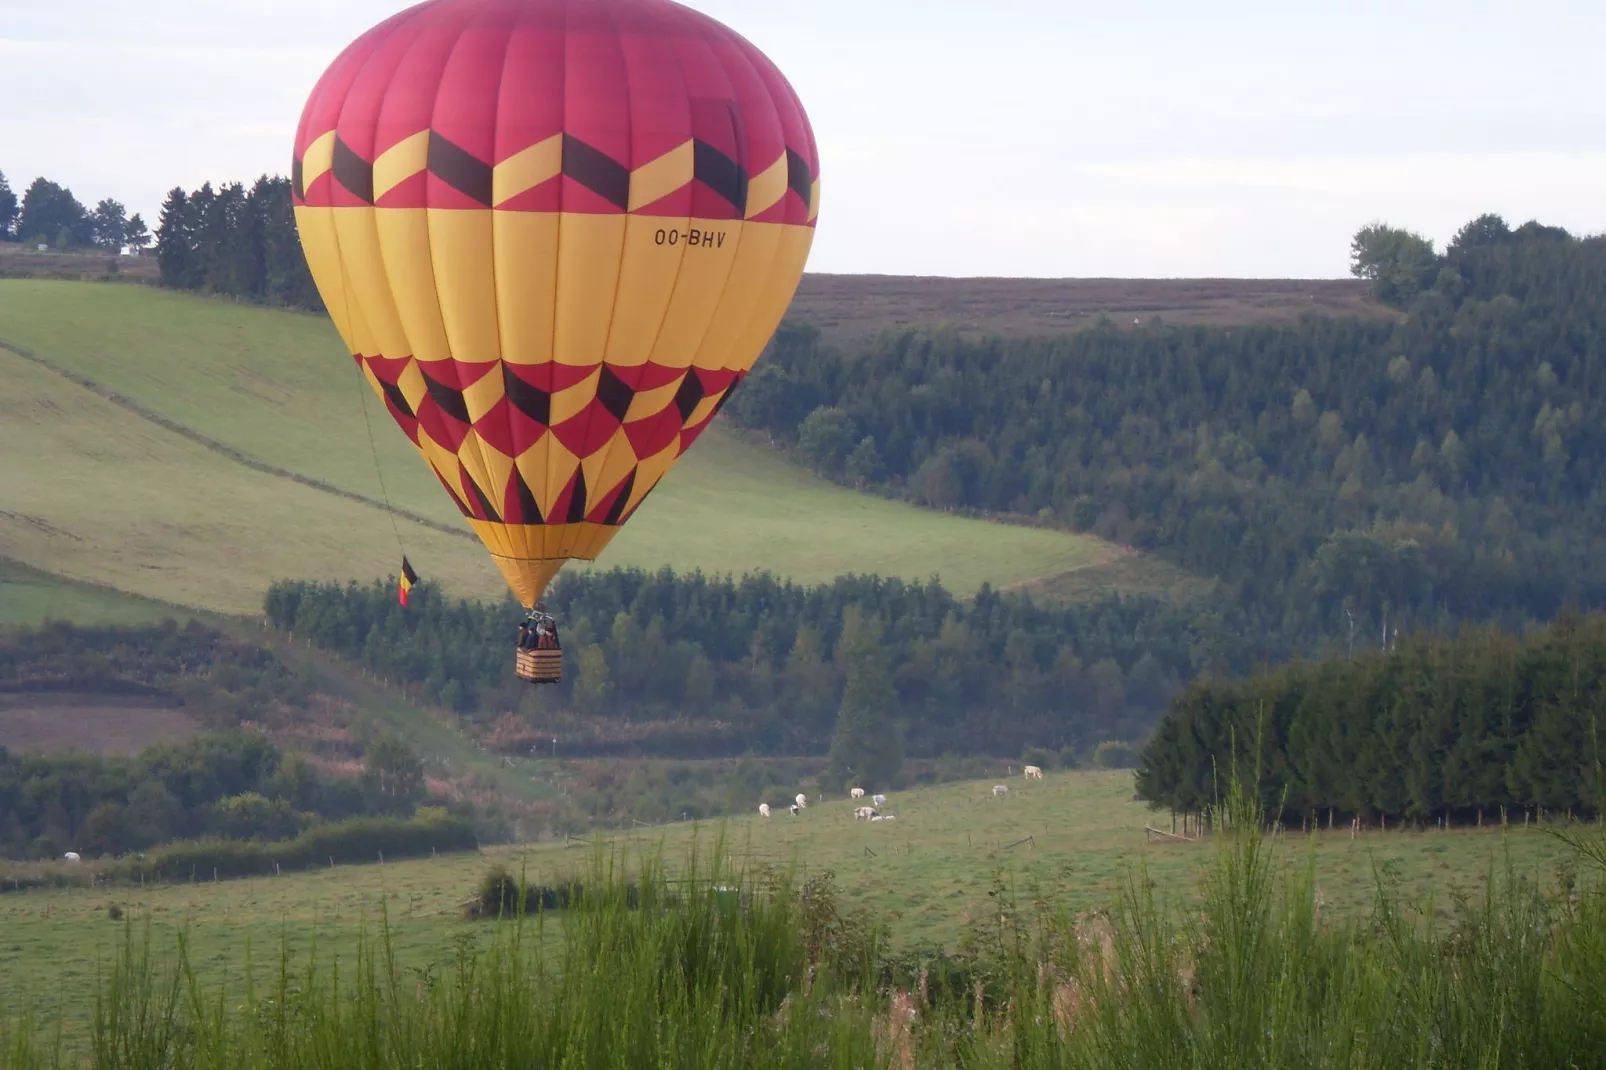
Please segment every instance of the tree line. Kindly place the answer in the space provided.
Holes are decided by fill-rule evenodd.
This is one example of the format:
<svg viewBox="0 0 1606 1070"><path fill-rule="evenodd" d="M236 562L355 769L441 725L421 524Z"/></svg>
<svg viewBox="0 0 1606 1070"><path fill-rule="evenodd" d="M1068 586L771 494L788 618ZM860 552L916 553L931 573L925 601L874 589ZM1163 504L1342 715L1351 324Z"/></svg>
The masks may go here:
<svg viewBox="0 0 1606 1070"><path fill-rule="evenodd" d="M1215 804L1233 766L1246 781L1256 776L1265 811L1290 823L1362 820L1480 824L1541 813L1597 814L1603 801L1602 732L1606 725L1606 614L1568 612L1519 636L1490 627L1469 628L1454 636L1405 636L1388 649L1312 662L1295 661L1236 681L1196 680L1179 696L1144 749L1136 782L1153 806L1198 813Z"/></svg>
<svg viewBox="0 0 1606 1070"><path fill-rule="evenodd" d="M67 691L167 697L179 704L205 728L223 730L269 719L277 710L306 711L312 701L312 682L267 649L240 641L193 620L185 625L168 621L139 627L75 625L56 621L34 629L0 629L0 693Z"/></svg>
<svg viewBox="0 0 1606 1070"><path fill-rule="evenodd" d="M309 719L313 714L314 682L263 647L239 641L202 624L166 622L138 627L82 627L55 622L36 629L0 629L0 694L84 692L170 701L206 730L190 742L154 746L131 758L78 753L13 755L0 748L0 857L54 857L69 849L89 854L118 854L171 841L206 836L282 840L326 822L366 816L408 816L427 798L422 760L404 741L385 733L371 736L363 748L363 773L355 779L322 777L302 756L283 753L251 725Z"/></svg>
<svg viewBox="0 0 1606 1070"><path fill-rule="evenodd" d="M168 193L161 210L155 244L162 284L171 288L226 295L254 302L318 311L324 307L304 258L294 219L290 179L263 175L248 189L238 181L213 188L210 182L191 192L177 186Z"/></svg>
<svg viewBox="0 0 1606 1070"><path fill-rule="evenodd" d="M868 759L885 771L907 754L977 753L1016 755L1026 746L1092 750L1101 740L1140 738L1181 683L1207 665L1248 668L1247 653L1232 643L1229 607L1178 606L1157 599L1112 597L1086 604L1053 608L984 587L972 600L959 599L939 583L854 575L810 587L762 574L734 578L677 574L668 568L652 573L627 568L565 576L547 594L548 607L561 622L566 674L560 686L533 690L512 676L510 660L520 610L510 599L497 604L446 599L427 581L413 589L407 609L398 605L393 581L363 585L284 581L272 584L264 603L270 625L362 665L460 712L490 716L509 711L562 730L564 753L636 752L680 756L828 754L838 735L836 770Z"/></svg>
<svg viewBox="0 0 1606 1070"><path fill-rule="evenodd" d="M283 753L256 730L236 730L203 734L186 742L153 746L133 758L80 753L12 755L0 746L0 858L56 858L69 849L86 856L121 855L167 843L204 837L269 842L290 841L309 829L358 817L412 815L424 797L422 766L400 740L388 739L371 749L362 779L323 777L301 756Z"/></svg>
<svg viewBox="0 0 1606 1070"><path fill-rule="evenodd" d="M117 252L125 246L137 251L148 247L152 239L148 227L138 212L130 217L121 203L109 198L100 200L92 210L79 202L69 189L41 176L35 179L24 191L20 199L0 171L0 240L49 245L57 249L96 248Z"/></svg>
<svg viewBox="0 0 1606 1070"><path fill-rule="evenodd" d="M1568 599L1590 607L1606 604L1606 545L1599 522L1606 493L1606 238L1581 239L1534 223L1513 231L1495 216L1465 226L1442 257L1403 256L1425 289L1397 283L1375 236L1357 235L1357 265L1392 299L1409 299L1397 321L1308 317L1293 326L1120 328L1107 321L1067 337L969 340L943 328L888 332L858 350L839 351L807 324L787 323L724 411L830 478L939 509L1006 513L1127 543L1224 582L1267 656L1337 648L1400 628L1445 628L1461 620L1549 620Z"/></svg>

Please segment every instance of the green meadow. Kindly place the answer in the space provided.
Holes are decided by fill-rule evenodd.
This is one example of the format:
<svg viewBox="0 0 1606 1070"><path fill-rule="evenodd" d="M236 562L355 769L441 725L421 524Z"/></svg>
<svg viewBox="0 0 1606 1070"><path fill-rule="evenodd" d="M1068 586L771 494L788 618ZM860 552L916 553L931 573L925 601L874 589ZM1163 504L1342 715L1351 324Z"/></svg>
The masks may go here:
<svg viewBox="0 0 1606 1070"><path fill-rule="evenodd" d="M0 1005L62 1019L69 1035L87 1028L97 979L117 957L126 930L108 915L111 905L150 930L155 950L170 954L182 933L196 976L213 989L243 983L248 959L259 984L278 970L280 950L352 958L360 939L386 928L399 971L425 971L452 961L461 950L487 947L498 924L465 919L464 910L490 866L499 862L536 884L584 877L594 847L619 851L633 869L660 852L672 875L697 842L703 851L722 833L729 869L751 873L792 869L801 881L832 873L844 908L862 908L888 925L893 949L958 948L965 934L997 913L999 887L1023 904L1041 900L1072 912L1107 910L1145 880L1172 913L1197 909L1205 890L1203 875L1217 852L1213 838L1183 843L1146 833L1146 824L1170 830L1169 818L1131 800L1130 772L1057 772L1029 784L1018 775L930 786L890 794L883 811L896 821L856 822L847 798L813 802L796 818L775 798L775 817L743 816L716 826L688 823L599 833L596 841L489 848L478 853L218 882L80 887L0 893ZM1548 883L1569 864L1570 850L1543 830L1521 828L1444 831L1285 834L1270 841L1278 871L1292 872L1312 863L1315 899L1328 919L1365 919L1381 881L1426 918L1453 919L1457 893L1477 894L1487 875L1507 867ZM992 797L994 782L1010 787L1006 799ZM9 876L41 872L36 863Z"/></svg>

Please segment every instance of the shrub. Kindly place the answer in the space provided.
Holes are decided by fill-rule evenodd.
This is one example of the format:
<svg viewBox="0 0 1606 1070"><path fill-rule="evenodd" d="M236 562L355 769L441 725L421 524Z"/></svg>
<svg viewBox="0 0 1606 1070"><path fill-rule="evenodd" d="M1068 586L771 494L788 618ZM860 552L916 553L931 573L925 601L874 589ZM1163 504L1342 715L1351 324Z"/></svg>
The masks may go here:
<svg viewBox="0 0 1606 1070"><path fill-rule="evenodd" d="M1022 762L1027 765L1034 765L1046 771L1059 767L1060 755L1056 752L1039 746L1028 746L1023 751L1021 757Z"/></svg>
<svg viewBox="0 0 1606 1070"><path fill-rule="evenodd" d="M1099 744L1093 753L1092 764L1098 769L1135 769L1139 762L1140 752L1138 748L1130 743L1118 741L1106 741Z"/></svg>
<svg viewBox="0 0 1606 1070"><path fill-rule="evenodd" d="M389 818L360 818L313 827L292 840L274 843L223 839L215 837L174 843L153 849L141 859L128 859L119 865L124 875L176 879L257 875L335 864L359 864L381 860L381 856L397 859L444 852L477 850L478 844L470 824L462 819L432 815L408 820Z"/></svg>
<svg viewBox="0 0 1606 1070"><path fill-rule="evenodd" d="M492 866L482 877L478 894L466 911L469 919L515 919L523 915L567 909L578 905L586 896L586 885L578 879L562 880L551 884L525 883L499 862ZM642 897L638 882L620 879L609 881L607 886L627 909L638 909Z"/></svg>

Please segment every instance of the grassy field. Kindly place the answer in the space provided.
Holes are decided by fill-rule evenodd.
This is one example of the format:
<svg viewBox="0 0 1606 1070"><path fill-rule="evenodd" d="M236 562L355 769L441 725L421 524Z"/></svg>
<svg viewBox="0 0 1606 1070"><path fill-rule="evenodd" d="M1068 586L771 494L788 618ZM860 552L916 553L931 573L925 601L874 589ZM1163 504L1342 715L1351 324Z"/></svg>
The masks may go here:
<svg viewBox="0 0 1606 1070"><path fill-rule="evenodd" d="M137 625L171 618L182 621L193 615L183 608L131 595L107 586L72 582L0 556L0 626L36 626L49 619L69 620L86 625ZM0 523L10 518L0 516Z"/></svg>
<svg viewBox="0 0 1606 1070"><path fill-rule="evenodd" d="M1170 824L1130 798L1131 776L1122 772L1068 772L1028 784L1018 776L999 778L1012 789L1005 800L991 798L991 779L923 788L892 794L883 812L897 815L896 822L855 822L847 799L811 804L801 816L740 817L726 824L731 859L736 866L795 865L804 876L834 871L846 905L864 906L889 921L898 947L954 945L964 929L997 906L988 893L1000 876L1026 901L1037 891L1077 910L1114 904L1128 879L1144 871L1174 906L1197 901L1201 871L1215 856L1210 842L1162 842L1145 834L1144 824ZM83 1028L96 975L117 951L124 929L107 916L111 903L152 924L158 947L170 947L180 929L186 932L192 957L211 984L242 977L248 951L258 970L276 969L280 937L301 955L316 941L327 951L340 951L386 916L403 970L448 962L462 943L483 947L493 926L463 920L462 909L493 860L543 881L583 873L588 849L557 844L493 849L467 855L218 883L0 893L0 1003L61 1015ZM1520 872L1547 879L1567 855L1566 848L1535 828L1505 830L1349 834L1287 835L1276 841L1279 867L1295 866L1314 848L1316 887L1326 913L1356 917L1371 907L1378 873L1397 885L1403 898L1448 912L1455 888L1475 891L1485 873L1509 856ZM638 857L661 847L672 870L697 835L706 846L714 830L679 824L602 837Z"/></svg>
<svg viewBox="0 0 1606 1070"><path fill-rule="evenodd" d="M362 384L327 320L134 286L15 279L0 281L0 340L34 356L0 348L0 456L0 553L38 569L176 603L233 612L255 611L267 582L279 577L362 579L395 571L399 552L389 519L376 503L384 496L419 519L399 521L406 551L420 571L457 594L500 596L501 580L421 461ZM821 581L849 571L941 578L954 590L967 593L985 580L1000 586L1102 564L1118 551L1096 539L936 514L831 485L716 427L704 436L597 563L741 573L763 568L804 581ZM364 420L372 417L379 473Z"/></svg>

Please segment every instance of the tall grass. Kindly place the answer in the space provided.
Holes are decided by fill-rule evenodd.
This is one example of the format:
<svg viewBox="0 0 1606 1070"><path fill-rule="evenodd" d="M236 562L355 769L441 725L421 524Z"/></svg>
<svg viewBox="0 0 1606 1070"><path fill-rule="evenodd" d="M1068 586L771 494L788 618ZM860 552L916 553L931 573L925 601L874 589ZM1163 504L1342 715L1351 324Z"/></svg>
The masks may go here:
<svg viewBox="0 0 1606 1070"><path fill-rule="evenodd" d="M1576 870L1553 877L1492 868L1479 893L1446 905L1403 902L1384 867L1370 918L1340 924L1323 917L1311 853L1289 867L1243 791L1234 791L1215 818L1216 849L1206 871L1204 904L1186 911L1158 899L1141 869L1109 911L1072 915L1050 900L1022 901L1000 882L995 915L980 922L941 978L886 953L878 925L840 909L829 877L799 886L790 874L732 871L723 843L692 854L673 880L660 856L634 862L598 851L558 911L541 911L542 895L496 897L496 901L537 904L530 913L475 924L491 929L490 946L422 972L399 971L384 927L348 962L313 953L297 966L284 954L269 990L203 991L180 944L162 959L130 923L123 953L104 982L92 1030L89 1064L106 1068L449 1067L958 1067L972 1068L1151 1067L1557 1067L1606 1065L1606 843L1597 832L1579 838ZM60 1049L49 1036L15 1024L0 1031L0 1069L54 1066Z"/></svg>
<svg viewBox="0 0 1606 1070"><path fill-rule="evenodd" d="M1606 864L1550 883L1506 866L1488 873L1479 898L1462 898L1450 912L1400 899L1386 870L1378 872L1375 907L1366 921L1338 925L1322 919L1312 852L1292 870L1279 867L1257 808L1236 785L1215 821L1222 828L1198 913L1180 915L1155 900L1142 873L1135 875L1123 900L1107 915L1070 917L1046 903L994 942L1010 980L1001 994L1005 1012L954 1045L922 1051L921 1065L957 1058L966 1067L1576 1067L1606 1065ZM1593 846L1595 862L1606 860L1598 833L1581 843Z"/></svg>

